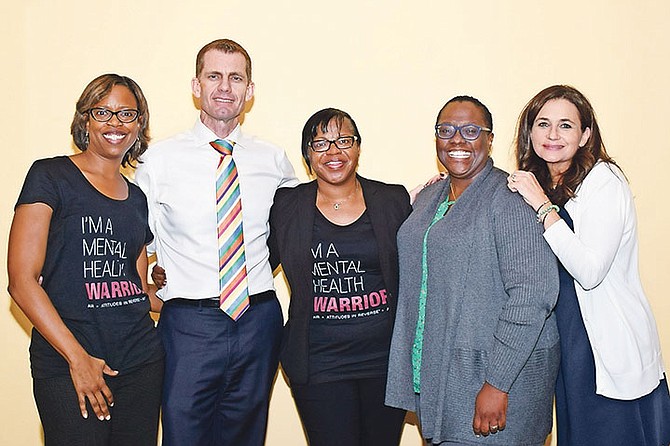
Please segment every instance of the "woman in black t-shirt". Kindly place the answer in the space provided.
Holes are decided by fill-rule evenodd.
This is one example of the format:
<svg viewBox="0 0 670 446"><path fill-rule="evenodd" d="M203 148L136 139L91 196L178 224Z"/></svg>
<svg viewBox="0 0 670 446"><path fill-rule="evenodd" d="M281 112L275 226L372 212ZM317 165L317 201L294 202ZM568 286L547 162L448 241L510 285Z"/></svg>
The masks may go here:
<svg viewBox="0 0 670 446"><path fill-rule="evenodd" d="M398 285L396 232L411 210L408 193L403 186L383 184L356 175L360 150L361 137L353 119L345 112L331 108L317 112L305 124L302 137L302 154L316 180L293 188L280 188L276 193L270 219L271 227L269 243L273 266L280 262L291 289L289 316L284 332L281 361L311 446L339 445L358 446L391 446L399 443L405 411L384 406L384 397L389 348L395 313Z"/></svg>
<svg viewBox="0 0 670 446"><path fill-rule="evenodd" d="M86 87L77 103L71 130L75 143L82 153L36 161L31 167L16 205L8 249L9 293L33 324L30 354L35 398L43 426L46 445L156 445L163 363L163 353L149 310L160 311L160 302L153 292L148 294L146 245L153 237L148 227L146 196L120 173L120 166L131 165L147 148L149 115L146 100L139 86L131 78L108 73L95 79Z"/></svg>

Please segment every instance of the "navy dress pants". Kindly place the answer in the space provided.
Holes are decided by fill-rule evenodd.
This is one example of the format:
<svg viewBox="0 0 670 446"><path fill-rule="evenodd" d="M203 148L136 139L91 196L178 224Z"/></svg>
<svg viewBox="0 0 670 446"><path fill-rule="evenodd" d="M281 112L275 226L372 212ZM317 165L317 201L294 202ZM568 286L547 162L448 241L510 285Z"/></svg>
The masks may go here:
<svg viewBox="0 0 670 446"><path fill-rule="evenodd" d="M265 439L269 398L272 384L277 368L283 321L280 305L273 292L272 298L252 305L238 321L234 321L217 307L168 300L162 310L159 327L166 354L162 412L163 446L262 446Z"/></svg>

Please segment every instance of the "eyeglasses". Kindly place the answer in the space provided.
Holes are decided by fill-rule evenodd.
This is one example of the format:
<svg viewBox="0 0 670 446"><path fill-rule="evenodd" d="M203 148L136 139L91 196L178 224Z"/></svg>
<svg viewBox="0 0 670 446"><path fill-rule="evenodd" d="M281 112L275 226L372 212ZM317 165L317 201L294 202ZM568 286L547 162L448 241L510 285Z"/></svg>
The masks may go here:
<svg viewBox="0 0 670 446"><path fill-rule="evenodd" d="M311 141L309 145L314 152L327 152L330 148L331 144L334 144L337 148L341 150L345 150L351 148L358 139L358 136L344 136L334 140L320 139Z"/></svg>
<svg viewBox="0 0 670 446"><path fill-rule="evenodd" d="M463 139L471 141L476 140L480 135L482 131L491 131L491 129L472 124L466 124L462 126L456 126L449 124L439 124L435 126L435 136L441 139L450 139L455 136L456 132L459 132Z"/></svg>
<svg viewBox="0 0 670 446"><path fill-rule="evenodd" d="M139 115L139 111L135 109L124 109L117 111L112 111L105 108L97 107L89 110L88 112L92 118L96 121L101 122L107 122L111 120L113 116L116 116L118 120L122 123L130 123L136 120Z"/></svg>

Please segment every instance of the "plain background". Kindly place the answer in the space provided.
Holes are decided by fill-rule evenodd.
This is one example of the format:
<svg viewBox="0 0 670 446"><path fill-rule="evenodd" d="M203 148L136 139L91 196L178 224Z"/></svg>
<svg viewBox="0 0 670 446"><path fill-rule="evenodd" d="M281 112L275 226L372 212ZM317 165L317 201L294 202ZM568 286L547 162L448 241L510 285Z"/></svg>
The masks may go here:
<svg viewBox="0 0 670 446"><path fill-rule="evenodd" d="M197 116L190 90L195 54L206 42L228 36L243 45L252 55L256 95L244 122L245 131L284 146L301 179L308 179L299 153L301 126L314 111L331 106L347 110L357 122L363 138L359 172L364 176L414 187L437 171L432 128L441 105L457 93L479 97L494 113L494 158L499 168L512 168L511 146L516 119L524 104L540 89L559 82L574 85L586 94L595 106L608 151L623 167L635 195L639 222L642 279L657 319L666 358L670 358L670 303L667 290L670 242L667 236L668 203L664 194L669 156L667 113L670 95L667 84L670 51L667 24L670 19L670 3L665 0L570 0L551 2L534 0L406 1L341 0L337 2L306 1L202 0L197 2L116 0L111 2L26 0L0 3L2 76L0 118L5 161L0 182L0 267L5 271L6 241L14 204L28 167L35 159L73 152L69 129L75 102L86 84L100 73L115 72L130 76L141 85L150 104L152 136L156 141L192 126ZM30 325L3 290L0 315L0 423L0 445L41 445L41 429L32 397L27 349ZM268 445L305 445L295 408L281 376L277 380L271 404ZM406 425L402 445L420 445L415 426ZM280 277L277 282L286 307L286 292ZM2 274L0 289L6 290L6 274Z"/></svg>

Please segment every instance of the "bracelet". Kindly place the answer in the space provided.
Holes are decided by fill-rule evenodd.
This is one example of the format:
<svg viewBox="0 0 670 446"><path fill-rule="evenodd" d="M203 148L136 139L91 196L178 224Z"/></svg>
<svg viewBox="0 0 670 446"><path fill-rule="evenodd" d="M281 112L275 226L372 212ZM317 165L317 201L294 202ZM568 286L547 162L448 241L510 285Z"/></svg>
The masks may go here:
<svg viewBox="0 0 670 446"><path fill-rule="evenodd" d="M534 211L537 213L547 204L551 203L551 201L549 199L545 201Z"/></svg>
<svg viewBox="0 0 670 446"><path fill-rule="evenodd" d="M544 224L544 219L545 221L546 217L550 212L555 211L558 213L560 209L557 205L553 204L542 210L537 213L536 218L537 223L541 223Z"/></svg>
<svg viewBox="0 0 670 446"><path fill-rule="evenodd" d="M555 210L558 214L558 205L557 207L556 204L554 209L553 207L549 209L549 212L548 212L543 216L541 224L544 225L545 221L547 217L551 212L553 210Z"/></svg>

